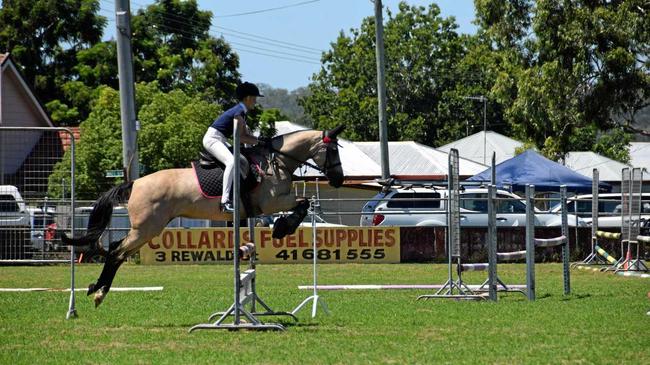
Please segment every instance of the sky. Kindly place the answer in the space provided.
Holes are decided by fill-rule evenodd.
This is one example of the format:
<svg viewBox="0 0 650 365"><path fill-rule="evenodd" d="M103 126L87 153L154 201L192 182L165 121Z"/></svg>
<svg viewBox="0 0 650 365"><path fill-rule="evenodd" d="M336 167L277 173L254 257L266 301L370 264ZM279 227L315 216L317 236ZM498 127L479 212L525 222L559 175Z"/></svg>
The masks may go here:
<svg viewBox="0 0 650 365"><path fill-rule="evenodd" d="M218 37L223 36L231 45L240 58L240 71L243 81L268 84L274 87L292 90L309 84L312 75L320 70L320 56L322 52L330 49L330 44L335 41L342 30L348 35L351 28L359 28L363 18L374 15L374 3L370 0L270 0L230 1L198 0L199 8L213 12L211 34ZM461 33L475 33L476 28L472 23L474 16L473 0L438 0L442 15L455 17ZM114 9L114 0L100 0L101 14L110 20L104 33L107 40L115 35ZM138 9L153 3L153 0L131 0L131 9L133 13ZM385 21L387 8L395 12L400 0L383 0ZM432 1L406 0L409 5L428 6Z"/></svg>

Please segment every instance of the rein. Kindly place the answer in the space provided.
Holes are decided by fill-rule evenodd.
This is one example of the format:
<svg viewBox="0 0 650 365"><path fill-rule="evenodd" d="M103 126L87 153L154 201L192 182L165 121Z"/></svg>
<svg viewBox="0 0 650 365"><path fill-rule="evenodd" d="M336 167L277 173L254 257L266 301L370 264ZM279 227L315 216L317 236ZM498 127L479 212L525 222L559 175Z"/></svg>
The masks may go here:
<svg viewBox="0 0 650 365"><path fill-rule="evenodd" d="M272 153L275 152L288 158L300 164L299 166L305 165L310 167L326 175L327 175L327 171L331 168L336 167L342 165L340 161L337 163L330 165L329 162L329 156L330 150L329 143L335 143L336 145L336 140L331 139L328 137L324 137L323 141L328 144L326 155L325 166L322 168L314 164L299 159L286 153L276 149L271 145L267 146ZM312 155L306 158L309 159L314 157Z"/></svg>

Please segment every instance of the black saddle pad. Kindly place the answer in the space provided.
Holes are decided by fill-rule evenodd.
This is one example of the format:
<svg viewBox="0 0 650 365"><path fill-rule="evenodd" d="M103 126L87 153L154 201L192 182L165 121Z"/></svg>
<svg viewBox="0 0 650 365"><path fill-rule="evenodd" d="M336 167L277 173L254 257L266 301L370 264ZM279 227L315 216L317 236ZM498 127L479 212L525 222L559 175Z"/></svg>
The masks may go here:
<svg viewBox="0 0 650 365"><path fill-rule="evenodd" d="M201 165L197 160L192 163L200 190L204 197L209 198L219 198L222 196L223 188L223 167L209 167L207 168ZM249 172L247 178L241 180L241 184L240 187L243 194L254 189L258 184L258 183L253 176L253 174Z"/></svg>

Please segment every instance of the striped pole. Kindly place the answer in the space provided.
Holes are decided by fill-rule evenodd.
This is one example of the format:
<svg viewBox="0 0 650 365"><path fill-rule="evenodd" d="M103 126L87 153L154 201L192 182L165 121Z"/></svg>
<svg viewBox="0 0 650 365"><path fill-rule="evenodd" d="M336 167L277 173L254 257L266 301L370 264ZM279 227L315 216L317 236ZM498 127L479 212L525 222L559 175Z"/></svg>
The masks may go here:
<svg viewBox="0 0 650 365"><path fill-rule="evenodd" d="M617 260L606 252L606 251L599 246L597 245L595 245L595 249L597 253L604 257L609 263L613 265L616 264Z"/></svg>

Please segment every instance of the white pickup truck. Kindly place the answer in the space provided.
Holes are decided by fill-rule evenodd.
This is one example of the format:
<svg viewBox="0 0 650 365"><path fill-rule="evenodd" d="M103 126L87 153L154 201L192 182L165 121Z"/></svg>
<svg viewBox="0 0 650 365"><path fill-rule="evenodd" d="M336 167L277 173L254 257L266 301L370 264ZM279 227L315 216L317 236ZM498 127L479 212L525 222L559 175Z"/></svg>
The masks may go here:
<svg viewBox="0 0 650 365"><path fill-rule="evenodd" d="M16 187L11 185L0 185L0 258L14 259L19 258L23 258L26 248L29 244L29 233L31 229L30 216L26 208L26 205L21 195Z"/></svg>

